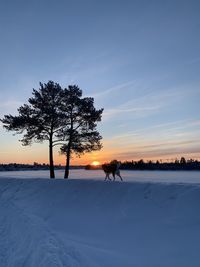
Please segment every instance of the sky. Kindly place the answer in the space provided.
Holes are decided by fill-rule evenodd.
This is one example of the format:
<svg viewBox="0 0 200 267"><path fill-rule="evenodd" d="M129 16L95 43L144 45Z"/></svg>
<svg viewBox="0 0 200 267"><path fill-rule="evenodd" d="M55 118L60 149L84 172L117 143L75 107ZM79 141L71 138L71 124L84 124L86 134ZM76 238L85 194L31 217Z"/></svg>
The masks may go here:
<svg viewBox="0 0 200 267"><path fill-rule="evenodd" d="M103 138L103 150L87 154L80 158L73 158L72 164L81 164L90 163L95 160L103 162L113 159L123 160L154 159L172 160L182 157L200 159L200 109L199 105L200 91L200 1L156 0L97 0L64 0L32 0L26 1L0 0L0 117L6 114L17 114L17 108L25 103L31 95L33 88L39 89L39 82L47 82L51 80L59 83L64 87L70 84L77 84L83 91L83 96L90 96L95 98L95 108L104 108L102 121L97 127ZM24 147L19 143L20 136L5 131L0 124L0 163L16 162L21 163L48 162L48 143L40 144ZM64 164L66 159L55 150L55 164Z"/></svg>

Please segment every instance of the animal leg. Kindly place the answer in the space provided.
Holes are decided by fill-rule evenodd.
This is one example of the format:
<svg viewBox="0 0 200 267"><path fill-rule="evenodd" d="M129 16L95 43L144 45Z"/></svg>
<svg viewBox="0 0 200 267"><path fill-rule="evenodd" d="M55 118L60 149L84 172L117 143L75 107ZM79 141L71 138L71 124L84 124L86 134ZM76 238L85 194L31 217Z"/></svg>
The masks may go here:
<svg viewBox="0 0 200 267"><path fill-rule="evenodd" d="M123 181L123 180L120 174L116 174L120 177L121 181Z"/></svg>
<svg viewBox="0 0 200 267"><path fill-rule="evenodd" d="M109 176L109 173L106 173L106 176L104 180L105 182L108 178L108 180L111 180Z"/></svg>
<svg viewBox="0 0 200 267"><path fill-rule="evenodd" d="M105 181L106 181L108 177L107 178L107 173L104 180Z"/></svg>

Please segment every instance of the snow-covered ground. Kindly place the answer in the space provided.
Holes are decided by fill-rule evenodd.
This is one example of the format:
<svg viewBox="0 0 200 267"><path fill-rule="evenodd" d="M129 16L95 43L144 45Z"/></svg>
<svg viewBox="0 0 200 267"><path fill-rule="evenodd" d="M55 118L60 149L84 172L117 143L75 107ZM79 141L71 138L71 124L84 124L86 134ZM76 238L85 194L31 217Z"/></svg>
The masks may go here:
<svg viewBox="0 0 200 267"><path fill-rule="evenodd" d="M129 182L139 182L174 183L187 183L192 184L190 183L200 184L200 171L129 171L121 170L121 174L124 179L124 181ZM39 171L8 171L4 172L0 171L0 177L17 178L49 178L49 171L45 170ZM104 180L105 176L104 172L101 170L93 170L75 169L71 169L70 172L70 178L75 179L87 179L100 180ZM64 170L58 170L54 172L56 173L56 178L63 178L64 174ZM117 177L116 175L116 180L121 180Z"/></svg>
<svg viewBox="0 0 200 267"><path fill-rule="evenodd" d="M165 183L145 181L137 182L105 182L100 180L84 179L55 180L30 178L26 179L3 177L1 173L0 184L0 267L8 267L37 267L62 267L91 267L135 267L200 267L200 255L199 251L200 243L200 184L189 184ZM26 172L22 172L24 177L26 177ZM188 177L193 173L188 171Z"/></svg>

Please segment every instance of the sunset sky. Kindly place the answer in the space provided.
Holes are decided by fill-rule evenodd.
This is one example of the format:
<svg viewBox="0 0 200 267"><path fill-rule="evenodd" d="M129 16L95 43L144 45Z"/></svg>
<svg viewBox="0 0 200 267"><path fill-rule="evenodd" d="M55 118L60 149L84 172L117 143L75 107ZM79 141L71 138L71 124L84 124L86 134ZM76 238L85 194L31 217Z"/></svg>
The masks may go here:
<svg viewBox="0 0 200 267"><path fill-rule="evenodd" d="M52 80L64 86L71 84L76 84L83 90L84 96L94 96L96 108L104 108L103 118L98 128L103 138L103 149L99 152L88 154L79 159L74 158L72 164L79 164L90 163L95 160L102 162L114 159L122 160L155 159L165 159L169 160L181 157L200 159L200 14L200 1L187 0L156 1L112 0L87 0L63 1L59 0L11 1L1 0L0 11L0 117L8 113L15 114L18 107L26 102L30 96L33 88L38 89L40 81L45 82ZM0 163L15 162L21 163L48 162L48 144L34 144L29 147L23 147L19 141L20 137L6 132L0 125ZM55 163L64 164L65 158L55 151Z"/></svg>

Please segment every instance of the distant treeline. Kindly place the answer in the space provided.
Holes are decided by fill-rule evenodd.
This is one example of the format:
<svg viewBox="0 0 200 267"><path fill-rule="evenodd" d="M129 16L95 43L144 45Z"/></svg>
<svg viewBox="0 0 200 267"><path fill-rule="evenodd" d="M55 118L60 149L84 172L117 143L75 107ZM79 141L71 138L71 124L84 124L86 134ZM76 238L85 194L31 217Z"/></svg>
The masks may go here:
<svg viewBox="0 0 200 267"><path fill-rule="evenodd" d="M22 164L14 163L4 164L0 164L0 171L12 171L29 170L49 170L49 164L42 163L42 164L35 162L32 164ZM64 169L64 166L60 165L55 165L55 169ZM81 168L83 166L71 166L71 168Z"/></svg>
<svg viewBox="0 0 200 267"><path fill-rule="evenodd" d="M150 161L145 161L142 159L138 161L127 161L121 162L121 164L120 169L125 170L200 170L200 161L192 159L186 160L183 156L180 160L176 159L175 161L171 162L164 162L160 160L154 161L156 162L149 160ZM31 170L49 170L49 164L42 163L42 164L35 162L32 164L22 164L14 163L4 164L0 164L0 171L10 171ZM96 166L90 165L88 165L84 166L81 165L77 166L72 166L69 168L74 169L80 169L84 168L88 170L95 170L102 169L101 165ZM60 165L56 165L55 168L58 169L64 169L64 166Z"/></svg>
<svg viewBox="0 0 200 267"><path fill-rule="evenodd" d="M200 170L200 162L196 160L191 159L187 160L183 157L179 160L177 159L173 162L166 162L158 161L158 160L155 162L151 161L151 160L146 162L142 159L138 161L129 161L121 162L121 164L120 169L129 170Z"/></svg>
<svg viewBox="0 0 200 267"><path fill-rule="evenodd" d="M34 162L33 164L22 164L14 163L4 164L0 164L0 171L8 171L25 170L49 170L49 165L44 163L41 164L39 163ZM58 165L57 167L59 167Z"/></svg>

